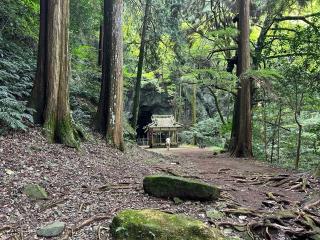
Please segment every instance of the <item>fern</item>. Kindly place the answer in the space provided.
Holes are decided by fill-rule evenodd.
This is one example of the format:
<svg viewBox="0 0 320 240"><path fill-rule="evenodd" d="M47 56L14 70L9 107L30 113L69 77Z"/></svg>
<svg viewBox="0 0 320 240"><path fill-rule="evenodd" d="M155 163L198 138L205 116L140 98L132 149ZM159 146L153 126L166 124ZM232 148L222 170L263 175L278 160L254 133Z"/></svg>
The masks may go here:
<svg viewBox="0 0 320 240"><path fill-rule="evenodd" d="M24 50L15 44L0 37L0 44L2 48L0 50L0 120L0 135L9 130L26 130L29 124L33 123L33 118L32 116L33 110L26 106L27 100L29 98L32 87L32 80L34 73L35 65L32 53L25 49Z"/></svg>
<svg viewBox="0 0 320 240"><path fill-rule="evenodd" d="M33 110L26 107L26 102L16 100L14 96L7 87L0 86L0 123L1 129L0 134L8 130L27 130L27 123L32 123L33 121L32 114Z"/></svg>

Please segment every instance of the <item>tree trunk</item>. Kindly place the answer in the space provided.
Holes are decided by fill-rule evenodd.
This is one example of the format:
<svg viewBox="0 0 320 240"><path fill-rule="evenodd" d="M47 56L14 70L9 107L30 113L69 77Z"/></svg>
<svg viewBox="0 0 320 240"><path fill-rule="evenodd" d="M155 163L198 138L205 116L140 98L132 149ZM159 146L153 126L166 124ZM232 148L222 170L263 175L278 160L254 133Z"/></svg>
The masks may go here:
<svg viewBox="0 0 320 240"><path fill-rule="evenodd" d="M302 134L302 125L300 123L298 118L299 114L296 110L295 115L295 120L298 127L297 145L296 154L295 165L295 169L298 170L300 161L301 150Z"/></svg>
<svg viewBox="0 0 320 240"><path fill-rule="evenodd" d="M223 115L220 107L219 104L218 98L213 88L209 86L206 88L208 88L210 92L214 99L216 108L217 111L221 121L224 126L226 123L226 122Z"/></svg>
<svg viewBox="0 0 320 240"><path fill-rule="evenodd" d="M69 21L69 0L41 0L39 45L37 70L30 102L30 106L36 110L34 114L35 123L42 125L44 128L47 136L50 141L55 142L62 143L72 147L79 147L78 137L78 133L75 129L70 112L69 103L69 87L70 69L68 49L69 37L68 33Z"/></svg>
<svg viewBox="0 0 320 240"><path fill-rule="evenodd" d="M315 173L316 178L317 177L320 177L320 162L316 168Z"/></svg>
<svg viewBox="0 0 320 240"><path fill-rule="evenodd" d="M280 104L278 116L278 123L277 123L278 125L277 136L278 134L277 139L278 137L277 144L277 160L279 163L280 159L280 132L281 128L282 114L282 105Z"/></svg>
<svg viewBox="0 0 320 240"><path fill-rule="evenodd" d="M97 130L105 136L108 143L121 150L124 149L122 118L123 108L123 74L122 70L123 66L123 47L122 24L122 20L123 0L113 0L115 1L104 0L104 35L103 50L102 79L100 97L97 116Z"/></svg>
<svg viewBox="0 0 320 240"><path fill-rule="evenodd" d="M238 130L235 134L234 145L230 155L237 157L253 157L252 146L252 142L251 101L251 92L252 84L251 79L243 76L244 73L249 69L250 65L250 48L249 41L250 27L249 23L250 11L250 0L240 0L239 8L240 6L239 27L240 31L238 63L238 75L242 77L240 77L241 89L239 89L239 118L237 123Z"/></svg>
<svg viewBox="0 0 320 240"><path fill-rule="evenodd" d="M192 97L191 109L192 119L192 126L194 127L196 125L197 121L197 101L196 103L197 99L197 85L195 84L193 84L192 89L193 92ZM196 145L197 145L197 139L196 135L194 135L193 140L193 144Z"/></svg>
<svg viewBox="0 0 320 240"><path fill-rule="evenodd" d="M140 50L139 57L137 72L137 76L136 80L134 96L132 113L131 126L135 129L136 129L138 120L140 101L141 89L141 84L143 68L145 52L146 41L147 31L149 16L150 8L151 4L151 0L147 0L146 3L145 12L142 29L141 40Z"/></svg>
<svg viewBox="0 0 320 240"><path fill-rule="evenodd" d="M99 44L98 59L98 65L101 66L102 66L103 58L103 48L104 36L104 32L103 23L100 24L99 40Z"/></svg>
<svg viewBox="0 0 320 240"><path fill-rule="evenodd" d="M267 136L268 138L267 127L267 115L266 106L266 102L267 101L263 100L262 106L263 108L263 135L264 149L265 161L268 161L268 143ZM264 98L265 100L266 99L266 95L265 90L263 90L264 94ZM272 153L271 155L271 162L272 160Z"/></svg>

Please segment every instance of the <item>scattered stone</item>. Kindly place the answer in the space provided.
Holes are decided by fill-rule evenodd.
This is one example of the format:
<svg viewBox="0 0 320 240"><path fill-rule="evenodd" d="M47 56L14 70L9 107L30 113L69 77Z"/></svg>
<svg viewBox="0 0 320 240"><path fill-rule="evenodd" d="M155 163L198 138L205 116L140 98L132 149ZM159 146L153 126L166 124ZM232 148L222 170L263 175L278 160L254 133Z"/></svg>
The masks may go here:
<svg viewBox="0 0 320 240"><path fill-rule="evenodd" d="M153 176L148 176L144 178L143 185L145 192L153 196L163 198L171 198L178 197L184 200L192 200L207 201L214 200L218 199L220 194L220 190L218 187L214 186L204 183L192 180L179 177L169 176L159 176L155 175Z"/></svg>
<svg viewBox="0 0 320 240"><path fill-rule="evenodd" d="M15 172L9 169L5 169L6 174L9 175L13 175Z"/></svg>
<svg viewBox="0 0 320 240"><path fill-rule="evenodd" d="M206 212L206 216L212 220L213 221L223 219L221 218L225 217L225 214L224 213L214 209L212 209L207 211Z"/></svg>
<svg viewBox="0 0 320 240"><path fill-rule="evenodd" d="M40 237L54 237L58 236L64 231L65 227L65 223L63 222L54 222L54 223L44 226L37 230L37 235Z"/></svg>
<svg viewBox="0 0 320 240"><path fill-rule="evenodd" d="M48 195L44 188L43 188L37 184L29 184L25 186L23 192L30 198L36 200L44 200L48 199Z"/></svg>
<svg viewBox="0 0 320 240"><path fill-rule="evenodd" d="M111 233L115 240L155 240L153 239L162 240L170 239L175 240L221 240L225 239L221 234L219 230L213 227L209 227L201 221L181 215L170 214L155 210L147 209L143 210L125 210L121 212L114 218L110 227Z"/></svg>
<svg viewBox="0 0 320 240"><path fill-rule="evenodd" d="M183 203L184 201L181 199L177 197L174 197L173 199L174 203L178 205Z"/></svg>

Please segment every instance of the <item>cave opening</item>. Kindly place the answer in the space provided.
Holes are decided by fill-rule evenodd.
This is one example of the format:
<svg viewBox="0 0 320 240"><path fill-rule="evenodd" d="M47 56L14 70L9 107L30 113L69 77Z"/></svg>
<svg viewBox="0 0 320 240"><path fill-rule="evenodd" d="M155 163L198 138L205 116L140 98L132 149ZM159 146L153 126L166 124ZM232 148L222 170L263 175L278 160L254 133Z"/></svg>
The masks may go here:
<svg viewBox="0 0 320 240"><path fill-rule="evenodd" d="M153 114L151 110L146 108L141 108L139 112L139 114L137 124L137 138L147 138L147 134L145 131L144 127L151 123L152 121L152 114Z"/></svg>

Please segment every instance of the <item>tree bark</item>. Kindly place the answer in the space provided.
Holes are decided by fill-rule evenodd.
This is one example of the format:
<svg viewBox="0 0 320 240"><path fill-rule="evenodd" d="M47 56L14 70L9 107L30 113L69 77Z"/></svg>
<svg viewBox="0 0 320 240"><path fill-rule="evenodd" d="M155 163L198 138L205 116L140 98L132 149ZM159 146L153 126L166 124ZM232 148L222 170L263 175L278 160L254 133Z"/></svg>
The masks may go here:
<svg viewBox="0 0 320 240"><path fill-rule="evenodd" d="M295 169L298 170L300 161L301 149L302 133L302 126L298 120L297 116L295 117L296 121L296 122L298 126L298 130L297 145L295 164Z"/></svg>
<svg viewBox="0 0 320 240"><path fill-rule="evenodd" d="M279 163L280 159L280 132L281 128L282 116L282 106L280 102L280 104L278 116L278 120L277 125L278 123L277 136L277 160Z"/></svg>
<svg viewBox="0 0 320 240"><path fill-rule="evenodd" d="M192 125L194 128L197 122L197 85L195 84L193 84L192 89L192 98L191 107L192 121ZM196 145L197 145L197 138L194 134L193 140L193 144Z"/></svg>
<svg viewBox="0 0 320 240"><path fill-rule="evenodd" d="M41 0L40 5L40 22L39 45L37 70L30 102L30 106L36 110L34 114L35 123L39 124L44 127L46 135L51 142L56 142L65 144L71 147L79 147L78 134L72 121L69 104L69 81L70 75L69 46L68 48L69 38L68 30L69 24L69 0Z"/></svg>
<svg viewBox="0 0 320 240"><path fill-rule="evenodd" d="M98 59L98 65L101 66L102 66L103 58L103 48L104 36L104 32L103 23L100 24L99 40L99 44Z"/></svg>
<svg viewBox="0 0 320 240"><path fill-rule="evenodd" d="M138 120L140 101L141 89L141 84L143 68L145 52L146 40L147 35L147 31L149 15L151 4L151 0L147 0L146 2L144 19L143 22L140 48L138 64L137 71L137 76L136 80L134 96L132 113L131 126L135 129L136 129Z"/></svg>
<svg viewBox="0 0 320 240"><path fill-rule="evenodd" d="M250 158L253 157L252 146L252 142L251 101L251 96L252 80L248 78L243 75L250 67L250 47L249 42L250 26L249 22L250 14L250 0L240 0L239 3L240 10L239 21L240 36L239 40L238 61L238 74L240 77L240 81L241 87L238 93L239 99L239 117L237 123L236 121L237 130L235 133L233 141L234 141L233 148L230 155L237 157L246 157Z"/></svg>
<svg viewBox="0 0 320 240"><path fill-rule="evenodd" d="M115 1L104 0L104 35L103 50L102 79L100 97L97 116L97 130L105 136L108 143L121 150L124 150L123 129L123 115L122 117L123 109L123 74L122 70L123 66L123 46L122 23L123 0L113 0Z"/></svg>
<svg viewBox="0 0 320 240"><path fill-rule="evenodd" d="M316 178L317 177L320 177L320 162L316 168L315 173Z"/></svg>
<svg viewBox="0 0 320 240"><path fill-rule="evenodd" d="M217 111L221 121L224 126L226 123L226 122L222 113L219 103L218 98L216 94L214 89L213 88L209 86L210 87L207 87L209 90L214 99L216 108Z"/></svg>

